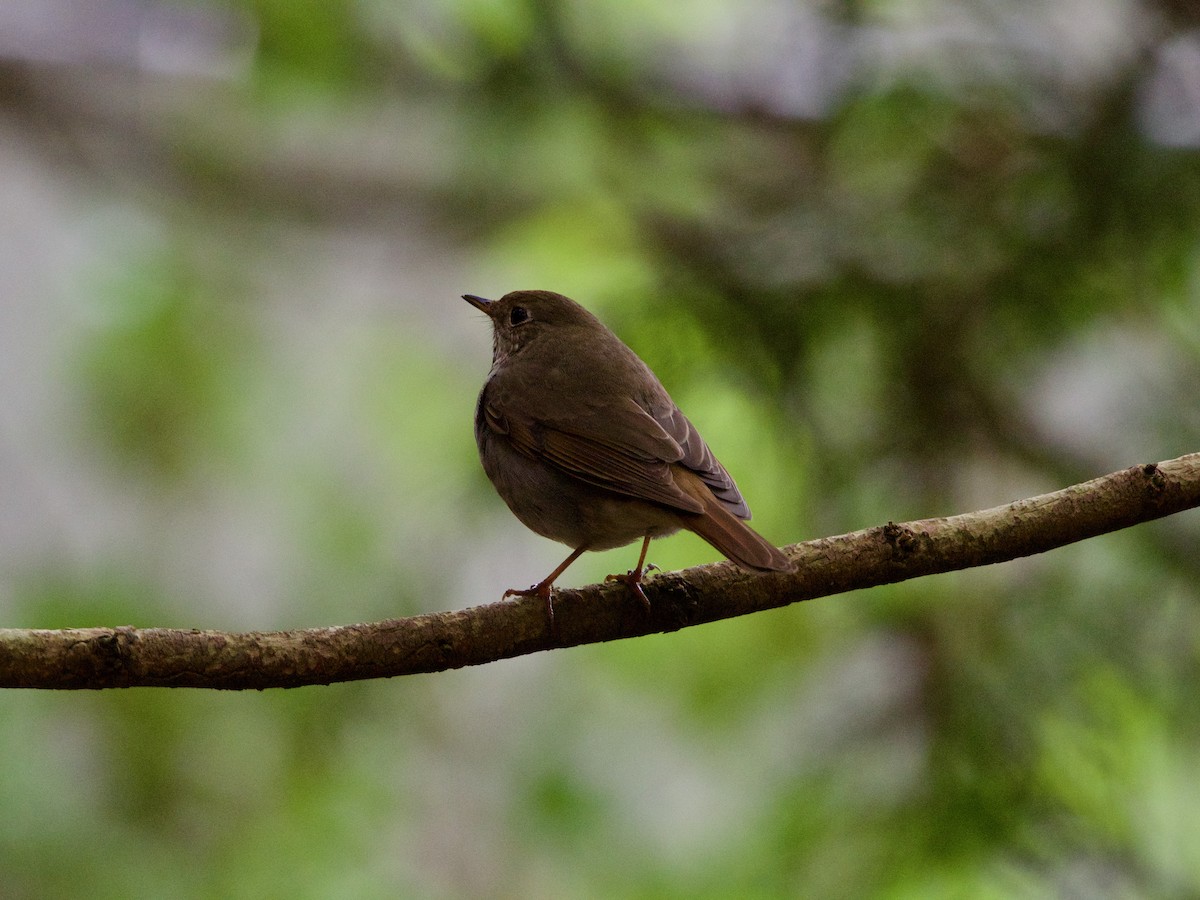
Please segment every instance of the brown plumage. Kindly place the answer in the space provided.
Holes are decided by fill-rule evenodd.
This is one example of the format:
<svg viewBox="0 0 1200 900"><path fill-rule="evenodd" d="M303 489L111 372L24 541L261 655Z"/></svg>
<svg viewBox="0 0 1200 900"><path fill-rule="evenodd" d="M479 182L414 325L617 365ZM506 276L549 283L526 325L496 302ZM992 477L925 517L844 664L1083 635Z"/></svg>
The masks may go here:
<svg viewBox="0 0 1200 900"><path fill-rule="evenodd" d="M550 588L561 572L585 550L604 550L644 539L637 567L625 575L609 577L625 581L643 602L647 602L640 585L649 540L684 528L693 531L742 568L754 571L787 571L793 566L784 554L743 523L751 514L735 483L648 367L597 318L569 298L549 291L516 291L494 301L467 294L463 298L488 315L493 325L493 365L478 399L475 433L484 470L516 517L534 532L571 546L574 552L544 580L528 590L505 593L543 596L553 622Z"/></svg>

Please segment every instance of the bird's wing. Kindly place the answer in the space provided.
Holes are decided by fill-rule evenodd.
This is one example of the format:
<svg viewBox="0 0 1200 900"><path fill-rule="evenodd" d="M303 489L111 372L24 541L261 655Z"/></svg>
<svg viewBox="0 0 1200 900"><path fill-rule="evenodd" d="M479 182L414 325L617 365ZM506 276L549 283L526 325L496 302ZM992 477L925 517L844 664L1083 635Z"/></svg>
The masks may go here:
<svg viewBox="0 0 1200 900"><path fill-rule="evenodd" d="M645 401L648 414L681 449L680 463L698 475L729 512L741 519L747 520L751 518L750 510L731 476L713 454L694 426L664 392L650 395Z"/></svg>
<svg viewBox="0 0 1200 900"><path fill-rule="evenodd" d="M609 398L597 405L578 405L570 415L556 415L553 421L511 411L497 395L483 399L483 421L493 432L506 436L518 450L534 459L546 462L583 481L624 495L659 503L689 513L703 513L704 505L679 487L672 478L671 464L683 460L686 450L645 410L629 398Z"/></svg>

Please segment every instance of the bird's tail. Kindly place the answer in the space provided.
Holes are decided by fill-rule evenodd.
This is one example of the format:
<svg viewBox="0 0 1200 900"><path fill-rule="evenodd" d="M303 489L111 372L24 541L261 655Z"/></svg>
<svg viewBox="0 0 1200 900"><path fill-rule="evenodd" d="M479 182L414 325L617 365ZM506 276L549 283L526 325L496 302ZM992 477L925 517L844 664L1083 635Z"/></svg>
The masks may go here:
<svg viewBox="0 0 1200 900"><path fill-rule="evenodd" d="M782 552L729 511L697 476L685 470L673 472L676 483L690 495L701 501L705 508L703 513L695 514L680 513L680 521L683 526L697 534L740 567L752 571L791 571L795 566Z"/></svg>

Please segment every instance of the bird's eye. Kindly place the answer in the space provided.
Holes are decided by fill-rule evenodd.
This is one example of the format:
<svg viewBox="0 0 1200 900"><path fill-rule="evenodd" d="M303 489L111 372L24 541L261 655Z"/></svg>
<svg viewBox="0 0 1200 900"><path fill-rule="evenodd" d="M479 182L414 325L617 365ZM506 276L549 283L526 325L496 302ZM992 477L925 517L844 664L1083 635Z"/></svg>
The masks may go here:
<svg viewBox="0 0 1200 900"><path fill-rule="evenodd" d="M516 326L528 321L530 317L528 310L520 306L514 306L510 312L510 324Z"/></svg>

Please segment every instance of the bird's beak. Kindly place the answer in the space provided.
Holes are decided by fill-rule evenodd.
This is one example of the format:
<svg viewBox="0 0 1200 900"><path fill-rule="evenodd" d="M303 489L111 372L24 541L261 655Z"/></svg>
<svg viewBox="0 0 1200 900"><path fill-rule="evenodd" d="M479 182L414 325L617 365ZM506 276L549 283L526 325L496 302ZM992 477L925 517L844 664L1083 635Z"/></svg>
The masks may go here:
<svg viewBox="0 0 1200 900"><path fill-rule="evenodd" d="M492 313L491 307L494 301L476 295L464 294L462 298L481 311L490 316Z"/></svg>

